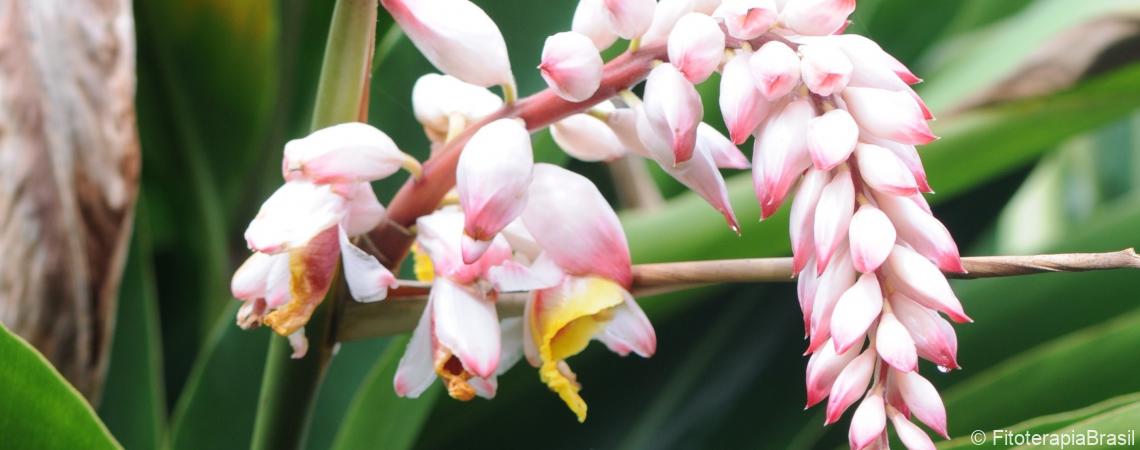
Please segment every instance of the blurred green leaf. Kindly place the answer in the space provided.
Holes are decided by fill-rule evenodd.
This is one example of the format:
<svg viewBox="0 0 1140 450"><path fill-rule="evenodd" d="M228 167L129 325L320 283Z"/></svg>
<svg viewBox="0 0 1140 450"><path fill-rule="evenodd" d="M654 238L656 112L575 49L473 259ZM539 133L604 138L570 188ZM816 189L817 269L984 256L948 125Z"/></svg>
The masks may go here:
<svg viewBox="0 0 1140 450"><path fill-rule="evenodd" d="M1076 8L1070 0L1037 0L1016 15L992 27L954 39L949 39L929 53L937 62L922 75L926 80L920 87L920 93L929 106L936 112L947 108L1009 75L1045 42L1069 28L1091 19L1108 14L1140 11L1140 5L1132 0L1102 0L1083 3Z"/></svg>
<svg viewBox="0 0 1140 450"><path fill-rule="evenodd" d="M1016 433L1023 433L1040 434L1062 429L1093 430L1103 430L1097 427L1080 425L1104 417L1124 417L1130 419L1132 424L1140 422L1140 412L1135 409L1140 403L1140 393L1133 393L1120 396L1092 405L1075 410L1038 417L1015 425L999 428ZM968 435L938 444L938 448L944 450L965 450L978 448L978 444L973 443ZM989 444L987 448L1009 448L1013 445L998 445L994 443L992 430L983 429L987 434L986 440Z"/></svg>
<svg viewBox="0 0 1140 450"><path fill-rule="evenodd" d="M408 340L406 336L392 339L366 379L346 414L341 428L337 435L332 448L338 450L368 449L381 448L387 450L410 449L415 442L425 421L441 391L440 385L433 385L417 399L403 399L396 396L392 383L398 364Z"/></svg>
<svg viewBox="0 0 1140 450"><path fill-rule="evenodd" d="M1140 390L1140 377L1135 376L1140 369L1140 361L1122 356L1133 354L1140 343L1140 314L1133 313L1102 325L1097 325L1050 342L984 371L944 393L944 400L950 415L952 435L960 435L975 429L989 429L996 424L1038 416L1043 413L1062 411L1121 394Z"/></svg>
<svg viewBox="0 0 1140 450"><path fill-rule="evenodd" d="M126 447L159 449L165 447L167 414L163 377L161 350L161 338L158 327L157 302L152 265L148 225L145 221L146 199L142 198L137 206L135 230L125 268L120 293L109 365L103 395L98 409L99 415L113 433Z"/></svg>
<svg viewBox="0 0 1140 450"><path fill-rule="evenodd" d="M373 339L343 343L333 358L323 383L319 391L305 448L315 450L330 448L353 402L375 364L388 347L389 339Z"/></svg>
<svg viewBox="0 0 1140 450"><path fill-rule="evenodd" d="M245 331L236 326L233 318L239 305L234 302L216 320L214 329L198 357L172 415L170 443L173 449L237 449L249 447L269 338L267 330Z"/></svg>
<svg viewBox="0 0 1140 450"><path fill-rule="evenodd" d="M4 409L4 414L0 414L0 434L5 448L33 449L108 449L121 448L85 400L51 365L43 356L25 341L0 324L0 360L3 364L0 368L0 403Z"/></svg>

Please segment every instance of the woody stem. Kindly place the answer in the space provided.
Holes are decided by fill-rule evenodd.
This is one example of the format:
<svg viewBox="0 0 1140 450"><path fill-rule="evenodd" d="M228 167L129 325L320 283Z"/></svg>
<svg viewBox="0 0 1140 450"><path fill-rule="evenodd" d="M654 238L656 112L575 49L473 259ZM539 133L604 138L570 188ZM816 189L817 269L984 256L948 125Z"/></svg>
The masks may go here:
<svg viewBox="0 0 1140 450"><path fill-rule="evenodd" d="M659 294L702 285L726 283L794 282L791 257L677 262L633 265L633 290L635 296ZM1041 255L964 257L962 262L968 273L946 273L949 278L970 279L1016 276L1050 272L1077 272L1122 269L1140 269L1140 256L1131 248L1114 252L1094 253L1046 254ZM423 310L428 287L417 286L398 289L392 292L389 301L369 304L350 303L340 329L340 337L344 340L354 340L407 332L412 329ZM500 317L519 316L527 295L517 294L504 294L499 297L498 305Z"/></svg>

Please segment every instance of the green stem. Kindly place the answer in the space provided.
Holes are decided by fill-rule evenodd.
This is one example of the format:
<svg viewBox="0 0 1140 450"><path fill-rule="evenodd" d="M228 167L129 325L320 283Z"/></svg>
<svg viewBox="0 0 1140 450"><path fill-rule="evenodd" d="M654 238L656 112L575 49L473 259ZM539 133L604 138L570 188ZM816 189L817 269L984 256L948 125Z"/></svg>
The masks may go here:
<svg viewBox="0 0 1140 450"><path fill-rule="evenodd" d="M290 358L292 351L286 340L276 336L272 337L261 388L257 415L250 449L295 449L303 447L318 390L331 358L336 339L332 331L339 312L336 302L340 280L338 275L323 303L315 312L305 330L310 342L310 350L304 358L294 360ZM366 119L367 91L375 40L378 0L338 0L333 13L312 118L312 129L317 129L340 123Z"/></svg>

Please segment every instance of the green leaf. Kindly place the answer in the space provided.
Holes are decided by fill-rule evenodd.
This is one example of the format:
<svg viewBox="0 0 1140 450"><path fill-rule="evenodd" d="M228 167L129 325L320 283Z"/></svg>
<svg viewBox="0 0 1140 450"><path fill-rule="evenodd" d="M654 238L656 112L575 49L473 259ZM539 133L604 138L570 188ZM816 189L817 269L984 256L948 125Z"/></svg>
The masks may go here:
<svg viewBox="0 0 1140 450"><path fill-rule="evenodd" d="M1017 356L972 377L944 394L944 399L951 421L951 435L960 435L975 429L984 429L1000 423L1037 416L1043 413L1062 411L1120 394L1140 390L1140 377L1136 377L1140 362L1121 356L1133 354L1140 345L1140 312L1135 312L1116 320L1073 333Z"/></svg>
<svg viewBox="0 0 1140 450"><path fill-rule="evenodd" d="M1018 14L1003 22L957 39L948 40L942 45L931 50L930 54L939 57L936 67L922 75L926 80L921 86L920 93L929 106L937 112L987 87L1009 75L1045 42L1071 27L1102 15L1140 10L1133 0L1104 0L1084 3L1077 9L1070 0L1038 0Z"/></svg>
<svg viewBox="0 0 1140 450"><path fill-rule="evenodd" d="M1068 428L1080 430L1101 429L1089 426L1080 426L1088 421L1103 417L1131 417L1133 425L1140 421L1140 417L1134 408L1140 405L1140 393L1133 393L1117 397L1075 410L1038 417L1015 425L999 428L1015 433L1024 433L1039 434ZM976 449L979 445L972 442L968 435L938 444L938 448L944 450L961 450ZM1013 445L994 445L992 430L981 430L987 433L985 442L990 442L989 448L1009 448Z"/></svg>
<svg viewBox="0 0 1140 450"><path fill-rule="evenodd" d="M414 445L425 421L441 391L439 385L433 385L417 399L403 399L396 396L392 384L399 360L409 339L404 336L392 339L366 379L351 405L332 447L337 450L368 449L380 448L387 450L409 449Z"/></svg>
<svg viewBox="0 0 1140 450"><path fill-rule="evenodd" d="M152 253L143 199L138 206L137 219L121 286L110 359L103 395L98 409L100 416L112 432L127 448L164 448L167 415L161 355L161 338L158 327L157 300L151 263Z"/></svg>
<svg viewBox="0 0 1140 450"><path fill-rule="evenodd" d="M235 326L233 317L239 307L236 301L216 319L214 328L198 357L172 415L170 443L173 449L236 449L249 447L258 397L269 339L267 330L246 331Z"/></svg>
<svg viewBox="0 0 1140 450"><path fill-rule="evenodd" d="M5 410L0 416L0 434L5 448L34 449L112 449L121 447L100 420L87 402L51 365L43 356L25 341L0 324L0 387L0 403Z"/></svg>

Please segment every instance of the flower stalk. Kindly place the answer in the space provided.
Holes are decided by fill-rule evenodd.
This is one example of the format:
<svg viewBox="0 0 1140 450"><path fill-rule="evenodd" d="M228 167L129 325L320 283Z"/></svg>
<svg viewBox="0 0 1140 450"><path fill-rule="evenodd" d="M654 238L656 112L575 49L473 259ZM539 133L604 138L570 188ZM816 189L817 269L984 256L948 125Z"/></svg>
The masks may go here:
<svg viewBox="0 0 1140 450"><path fill-rule="evenodd" d="M725 283L792 282L792 258L788 257L759 258L639 264L633 266L633 295L640 296L664 293L702 285ZM972 279L1017 276L1054 272L1078 272L1123 269L1140 269L1140 257L1132 248L1113 252L1052 254L1016 256L996 256L962 257L962 263L968 273L945 273L949 278ZM390 301L371 304L350 304L340 325L339 337L346 341L410 332L423 309L426 300L427 288L423 286L406 286L392 291ZM525 295L507 294L498 298L499 317L514 317L522 314Z"/></svg>

